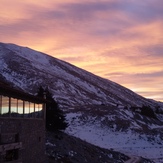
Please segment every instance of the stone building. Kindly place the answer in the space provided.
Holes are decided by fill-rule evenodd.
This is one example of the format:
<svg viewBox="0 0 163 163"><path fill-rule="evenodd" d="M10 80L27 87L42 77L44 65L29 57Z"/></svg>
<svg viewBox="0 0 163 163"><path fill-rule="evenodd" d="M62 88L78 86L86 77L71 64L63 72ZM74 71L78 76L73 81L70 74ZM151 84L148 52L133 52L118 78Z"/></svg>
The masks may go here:
<svg viewBox="0 0 163 163"><path fill-rule="evenodd" d="M0 163L6 162L17 163L46 163L45 150L45 99L42 99L11 88L7 86L3 83L0 83Z"/></svg>

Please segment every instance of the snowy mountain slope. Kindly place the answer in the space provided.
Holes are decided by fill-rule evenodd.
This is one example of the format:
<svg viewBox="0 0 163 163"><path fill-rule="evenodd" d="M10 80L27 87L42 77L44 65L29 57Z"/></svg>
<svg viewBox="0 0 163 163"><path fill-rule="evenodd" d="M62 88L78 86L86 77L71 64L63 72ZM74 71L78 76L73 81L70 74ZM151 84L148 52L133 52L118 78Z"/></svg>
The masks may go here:
<svg viewBox="0 0 163 163"><path fill-rule="evenodd" d="M113 148L117 150L124 151L130 154L153 158L155 161L157 157L163 158L162 146L163 136L163 103L147 99L118 84L106 79L104 79L70 64L37 51L27 48L11 44L6 44L0 43L0 81L4 81L10 83L12 86L32 94L36 94L39 86L48 87L55 99L67 114L67 118L70 124L66 132L70 134L85 140L93 144L106 148ZM143 105L149 105L155 112L157 118L152 118L141 114L136 110L132 110L131 107L139 106ZM150 152L151 148L155 150L155 152Z"/></svg>
<svg viewBox="0 0 163 163"><path fill-rule="evenodd" d="M118 163L123 163L131 158L121 153L110 150L105 149L95 146L80 139L69 135L62 132L57 132L53 133L47 132L46 152L47 154L50 158L49 163L62 163L60 162L67 163L91 163L89 162L98 163L113 163L111 162ZM151 163L151 162L144 159L143 159L145 163Z"/></svg>
<svg viewBox="0 0 163 163"><path fill-rule="evenodd" d="M74 106L90 104L108 104L114 106L118 104L125 105L136 106L149 105L154 106L158 104L153 101L148 100L136 94L128 89L121 86L113 82L99 77L86 71L76 67L70 64L42 53L32 50L28 48L21 47L13 44L6 44L0 43L0 66L1 64L0 70L1 78L4 78L15 86L31 93L35 93L40 85L44 87L49 87L53 94L55 99L59 102L61 106Z"/></svg>
<svg viewBox="0 0 163 163"><path fill-rule="evenodd" d="M103 148L110 149L124 153L131 156L138 156L148 158L152 160L156 163L163 162L163 122L140 114L129 109L120 109L112 108L105 106L86 106L86 108L80 108L72 110L67 113L67 119L69 123L69 127L66 129L66 133L80 138L90 143L98 146Z"/></svg>

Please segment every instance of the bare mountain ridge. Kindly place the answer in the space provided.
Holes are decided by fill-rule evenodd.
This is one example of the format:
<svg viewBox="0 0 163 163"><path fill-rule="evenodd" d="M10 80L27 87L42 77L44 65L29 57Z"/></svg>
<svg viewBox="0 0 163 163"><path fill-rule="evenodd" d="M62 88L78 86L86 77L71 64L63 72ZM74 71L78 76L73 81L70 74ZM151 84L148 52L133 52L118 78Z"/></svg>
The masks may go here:
<svg viewBox="0 0 163 163"><path fill-rule="evenodd" d="M36 93L39 86L47 87L51 90L53 94L55 99L59 102L61 106L66 107L66 106L71 107L82 105L99 104L111 105L114 106L118 104L122 105L139 106L145 105L156 106L157 102L146 99L143 97L120 85L111 81L97 76L91 73L72 65L68 63L39 52L32 50L28 48L22 47L12 44L6 44L0 43L0 64L2 65L0 69L1 78L2 78L12 83L15 87L20 88L32 94Z"/></svg>

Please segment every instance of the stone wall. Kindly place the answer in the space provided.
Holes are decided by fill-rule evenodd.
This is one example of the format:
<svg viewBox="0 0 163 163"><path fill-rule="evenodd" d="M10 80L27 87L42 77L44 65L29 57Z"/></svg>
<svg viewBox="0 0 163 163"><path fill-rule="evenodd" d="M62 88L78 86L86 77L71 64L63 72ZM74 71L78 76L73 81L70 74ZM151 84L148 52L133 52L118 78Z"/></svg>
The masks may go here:
<svg viewBox="0 0 163 163"><path fill-rule="evenodd" d="M0 145L7 144L11 144L15 142L21 142L22 144L21 150L20 148L18 151L18 160L20 160L20 162L27 163L44 163L46 162L45 153L45 124L44 120L40 119L30 119L4 118L0 118ZM4 157L2 153L0 157Z"/></svg>

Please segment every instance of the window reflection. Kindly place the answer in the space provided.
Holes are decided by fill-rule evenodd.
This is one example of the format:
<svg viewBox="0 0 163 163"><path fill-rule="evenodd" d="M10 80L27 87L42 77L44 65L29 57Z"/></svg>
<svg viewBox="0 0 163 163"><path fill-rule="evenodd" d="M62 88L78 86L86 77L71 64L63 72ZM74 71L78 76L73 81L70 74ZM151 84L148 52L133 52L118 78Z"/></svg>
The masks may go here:
<svg viewBox="0 0 163 163"><path fill-rule="evenodd" d="M23 101L22 100L18 100L18 112L19 116L23 116Z"/></svg>
<svg viewBox="0 0 163 163"><path fill-rule="evenodd" d="M2 103L2 96L0 94L0 115L1 115Z"/></svg>
<svg viewBox="0 0 163 163"><path fill-rule="evenodd" d="M25 101L18 99L14 98L10 98L6 96L0 95L0 116L11 117L19 117L36 118L43 118L43 104L28 102L30 101Z"/></svg>
<svg viewBox="0 0 163 163"><path fill-rule="evenodd" d="M43 108L43 104L39 104L39 110L38 108L39 112L39 118L42 118L43 117L42 113L43 114L42 110Z"/></svg>
<svg viewBox="0 0 163 163"><path fill-rule="evenodd" d="M5 96L2 96L2 103L1 114L5 116L5 115L9 114L9 97Z"/></svg>
<svg viewBox="0 0 163 163"><path fill-rule="evenodd" d="M30 101L30 115L28 116L33 117L34 117L34 103L31 103Z"/></svg>
<svg viewBox="0 0 163 163"><path fill-rule="evenodd" d="M18 106L17 105L18 100L13 98L11 98L11 102L10 109L11 116L17 116L17 112L18 114L17 110Z"/></svg>
<svg viewBox="0 0 163 163"><path fill-rule="evenodd" d="M39 105L40 104L35 104L35 117L39 118L38 117Z"/></svg>
<svg viewBox="0 0 163 163"><path fill-rule="evenodd" d="M27 101L25 101L24 108L24 116L27 117L29 115L30 111L30 103Z"/></svg>
<svg viewBox="0 0 163 163"><path fill-rule="evenodd" d="M36 117L38 118L42 117L42 113L43 105L41 104L35 104L35 109Z"/></svg>

